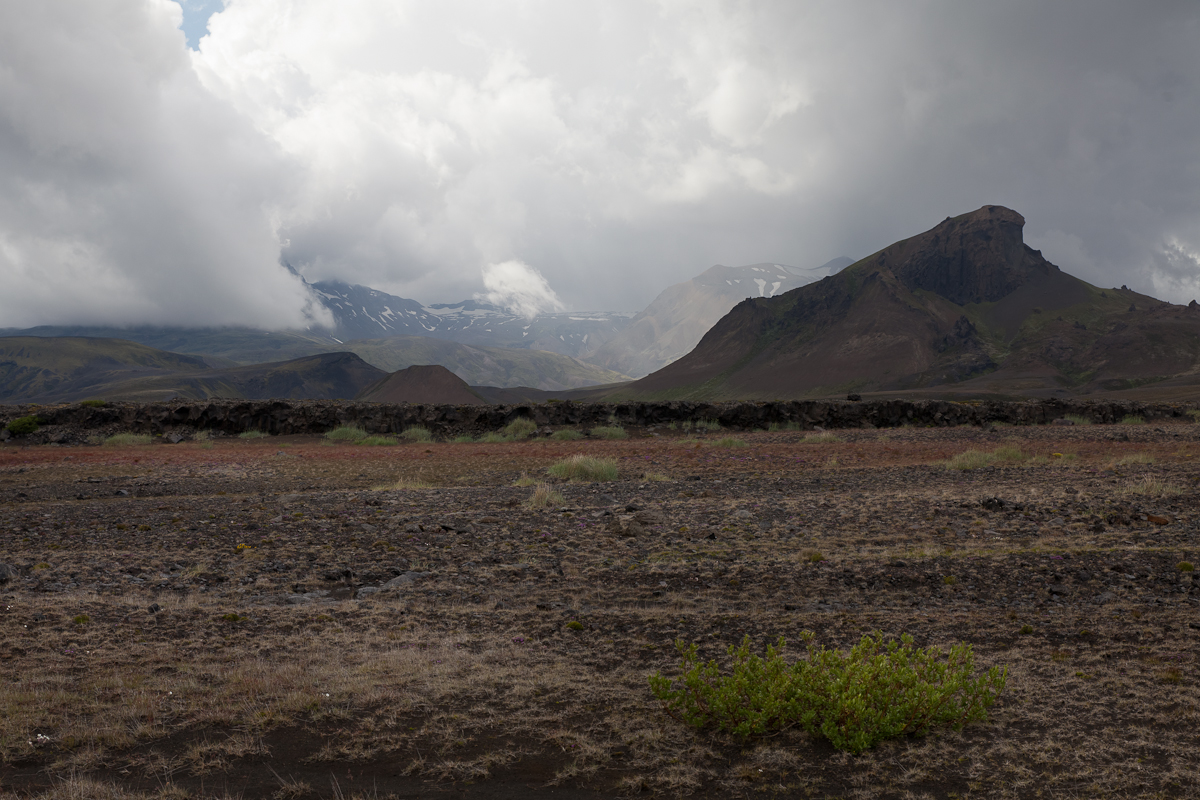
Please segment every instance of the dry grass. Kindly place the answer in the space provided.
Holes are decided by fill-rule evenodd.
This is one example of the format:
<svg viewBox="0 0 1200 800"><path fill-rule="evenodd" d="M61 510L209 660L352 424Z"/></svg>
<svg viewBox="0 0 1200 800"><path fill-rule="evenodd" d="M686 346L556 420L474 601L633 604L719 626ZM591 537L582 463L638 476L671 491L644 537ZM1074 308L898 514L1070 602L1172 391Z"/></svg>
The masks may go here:
<svg viewBox="0 0 1200 800"><path fill-rule="evenodd" d="M216 448L76 449L0 448L0 489L30 496L0 504L6 562L21 566L0 604L0 753L4 798L170 798L247 797L416 796L433 791L559 791L707 797L1185 797L1200 780L1193 733L1200 723L1191 585L1198 553L1190 532L1200 510L1190 493L1121 492L1137 482L1085 468L967 472L931 467L963 451L972 431L853 431L819 451L768 432L743 434L748 447L735 452L647 439L594 443L511 442L501 447L448 444L373 450L297 440L284 456L254 443L221 440ZM831 647L845 648L867 630L913 633L920 645L972 641L978 665L1009 664L1010 685L987 722L846 757L794 730L750 742L698 733L665 717L652 703L645 676L678 668L673 640L697 641L708 658L749 634L759 644L785 636L794 655L806 628ZM1023 453L1078 452L1082 466L1111 464L1121 453L1100 427L1019 432L1006 446ZM512 476L537 474L573 454L613 460L628 480L538 486L561 497L536 506ZM1154 479L1166 487L1187 485L1194 457L1167 434L1144 445ZM635 536L619 536L608 524L627 504L660 515ZM163 496L116 497L137 458L136 475ZM357 587L380 585L399 572L423 575L412 584L356 598ZM1171 517L1170 525L1149 525L1132 513L1140 508ZM266 773L258 788L239 789L234 776ZM14 762L44 782L16 786ZM979 499L995 495L1011 506L989 512ZM391 491L398 471L408 491Z"/></svg>

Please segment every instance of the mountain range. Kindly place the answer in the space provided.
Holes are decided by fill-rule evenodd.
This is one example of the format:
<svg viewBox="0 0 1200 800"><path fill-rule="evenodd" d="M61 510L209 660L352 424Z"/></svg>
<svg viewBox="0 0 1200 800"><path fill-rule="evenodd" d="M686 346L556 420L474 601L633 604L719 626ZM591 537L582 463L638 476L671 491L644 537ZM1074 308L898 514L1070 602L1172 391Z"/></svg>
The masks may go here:
<svg viewBox="0 0 1200 800"><path fill-rule="evenodd" d="M1019 397L1123 392L1139 388L1193 395L1200 378L1200 305L1177 306L1122 288L1102 289L1063 272L1023 242L1024 217L1002 206L986 206L970 213L947 219L929 231L894 244L822 280L772 298L746 299L720 320L687 355L651 375L609 393L609 398L802 398L853 393L970 395Z"/></svg>

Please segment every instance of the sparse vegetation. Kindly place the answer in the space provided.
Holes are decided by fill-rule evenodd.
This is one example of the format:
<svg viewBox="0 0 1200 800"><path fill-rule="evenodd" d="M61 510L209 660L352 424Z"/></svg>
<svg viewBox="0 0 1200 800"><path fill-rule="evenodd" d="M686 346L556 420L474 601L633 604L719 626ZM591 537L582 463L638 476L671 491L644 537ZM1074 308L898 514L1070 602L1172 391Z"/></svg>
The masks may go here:
<svg viewBox="0 0 1200 800"><path fill-rule="evenodd" d="M523 472L517 480L513 484L514 486L524 488L536 485L540 482Z"/></svg>
<svg viewBox="0 0 1200 800"><path fill-rule="evenodd" d="M744 448L749 446L744 440L734 437L727 436L717 440L712 443L714 447L729 448Z"/></svg>
<svg viewBox="0 0 1200 800"><path fill-rule="evenodd" d="M340 426L329 431L325 435L326 439L334 441L345 441L356 442L361 440L367 438L369 434L365 430L358 426Z"/></svg>
<svg viewBox="0 0 1200 800"><path fill-rule="evenodd" d="M796 431L801 430L804 428L800 423L793 421L785 423L773 422L768 425L768 430L773 432L784 431Z"/></svg>
<svg viewBox="0 0 1200 800"><path fill-rule="evenodd" d="M584 438L583 434L576 430L572 429L561 429L554 432L550 438L557 441L576 441Z"/></svg>
<svg viewBox="0 0 1200 800"><path fill-rule="evenodd" d="M990 451L968 450L958 454L943 462L946 468L963 471L1001 464L1009 464L1032 463L1031 459L1027 456L1017 447L1010 445L1005 445Z"/></svg>
<svg viewBox="0 0 1200 800"><path fill-rule="evenodd" d="M1063 419L1069 420L1076 425L1092 425L1093 421L1089 418L1078 414L1068 414L1063 416Z"/></svg>
<svg viewBox="0 0 1200 800"><path fill-rule="evenodd" d="M541 483L537 485L528 501L528 505L532 508L543 508L562 505L565 501L563 496L552 488L549 484Z"/></svg>
<svg viewBox="0 0 1200 800"><path fill-rule="evenodd" d="M154 441L154 437L148 434L120 433L108 437L104 442L105 446L115 447L124 446L139 446L152 444Z"/></svg>
<svg viewBox="0 0 1200 800"><path fill-rule="evenodd" d="M557 478L573 481L600 482L618 480L618 463L613 459L578 454L555 464L547 470L550 475Z"/></svg>
<svg viewBox="0 0 1200 800"><path fill-rule="evenodd" d="M841 438L830 432L819 432L807 435L800 440L806 444L829 443L842 442Z"/></svg>
<svg viewBox="0 0 1200 800"><path fill-rule="evenodd" d="M428 428L421 426L411 426L406 428L400 433L400 437L408 441L418 443L428 443L433 441L433 436L431 432Z"/></svg>
<svg viewBox="0 0 1200 800"><path fill-rule="evenodd" d="M628 434L624 428L616 426L599 426L591 429L590 434L593 438L612 440L628 439Z"/></svg>
<svg viewBox="0 0 1200 800"><path fill-rule="evenodd" d="M36 432L40 428L37 416L23 416L15 419L9 422L6 427L7 431L14 436L19 436L28 435Z"/></svg>
<svg viewBox="0 0 1200 800"><path fill-rule="evenodd" d="M506 436L512 439L520 439L529 437L537 432L537 424L531 419L520 417L512 421L502 429L502 433Z"/></svg>
<svg viewBox="0 0 1200 800"><path fill-rule="evenodd" d="M847 654L814 645L810 633L807 658L790 664L782 656L785 640L768 647L765 659L750 653L750 638L745 636L740 647L728 647L731 669L725 675L715 661L700 662L696 645L675 641L683 662L678 687L658 672L650 677L651 690L670 716L695 728L716 728L740 737L756 736L796 725L813 735L826 737L836 748L858 754L886 739L909 735L920 736L939 726L959 729L968 722L982 720L1006 686L1007 668L993 667L977 678L973 676L973 650L968 643L955 644L944 657L939 647L914 648L911 635L885 642L881 632L864 636Z"/></svg>
<svg viewBox="0 0 1200 800"><path fill-rule="evenodd" d="M1145 424L1146 421L1144 417L1139 415L1126 415L1121 419L1120 424L1131 425L1138 425Z"/></svg>
<svg viewBox="0 0 1200 800"><path fill-rule="evenodd" d="M262 431L256 430L244 431L238 435L238 438L246 440L259 439L268 437L268 434Z"/></svg>
<svg viewBox="0 0 1200 800"><path fill-rule="evenodd" d="M391 436L370 436L356 441L356 443L363 446L395 446L399 444L399 440Z"/></svg>
<svg viewBox="0 0 1200 800"><path fill-rule="evenodd" d="M106 401L97 399L82 400L79 405L86 407L104 407L108 404Z"/></svg>
<svg viewBox="0 0 1200 800"><path fill-rule="evenodd" d="M502 433L494 431L484 433L478 440L479 442L488 443L501 443L511 441L511 438Z"/></svg>
<svg viewBox="0 0 1200 800"><path fill-rule="evenodd" d="M1124 494L1158 497L1178 496L1185 492L1182 488L1168 483L1159 477L1147 476L1129 484L1123 489Z"/></svg>

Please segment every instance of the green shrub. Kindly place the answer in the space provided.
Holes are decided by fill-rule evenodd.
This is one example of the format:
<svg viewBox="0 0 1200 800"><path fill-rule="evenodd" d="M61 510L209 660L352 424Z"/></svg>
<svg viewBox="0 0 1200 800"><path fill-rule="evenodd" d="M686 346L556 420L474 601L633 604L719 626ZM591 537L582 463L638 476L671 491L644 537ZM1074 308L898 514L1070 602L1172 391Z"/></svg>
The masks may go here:
<svg viewBox="0 0 1200 800"><path fill-rule="evenodd" d="M584 625L576 620L572 620L565 625L566 629L572 631L580 631L584 629Z"/></svg>
<svg viewBox="0 0 1200 800"><path fill-rule="evenodd" d="M413 426L405 428L399 436L409 441L421 443L428 443L433 441L433 437L430 430L422 426Z"/></svg>
<svg viewBox="0 0 1200 800"><path fill-rule="evenodd" d="M352 441L356 442L368 437L367 432L358 426L340 426L329 431L325 434L325 438L337 441Z"/></svg>
<svg viewBox="0 0 1200 800"><path fill-rule="evenodd" d="M488 432L481 436L479 440L480 442L489 443L498 443L512 441L511 438L500 432L492 431L494 432Z"/></svg>
<svg viewBox="0 0 1200 800"><path fill-rule="evenodd" d="M89 399L89 400L80 401L79 405L87 407L103 407L107 405L106 401L97 399Z"/></svg>
<svg viewBox="0 0 1200 800"><path fill-rule="evenodd" d="M126 446L147 445L153 443L154 437L147 434L121 433L110 436L102 443L107 446Z"/></svg>
<svg viewBox="0 0 1200 800"><path fill-rule="evenodd" d="M591 437L609 440L617 440L629 438L624 428L617 426L601 426L591 429L590 433Z"/></svg>
<svg viewBox="0 0 1200 800"><path fill-rule="evenodd" d="M961 728L965 723L983 719L1006 685L1007 668L994 667L974 678L972 646L961 642L944 655L939 647L915 649L911 635L885 643L881 631L864 637L846 654L813 645L811 633L806 633L807 658L789 665L780 653L785 640L767 648L766 658L751 654L749 636L739 646L728 648L733 668L725 675L715 661L700 663L696 645L675 641L683 661L677 686L658 672L649 677L650 689L671 716L695 728L713 728L743 737L766 734L795 724L812 735L825 737L836 747L856 754L886 739L909 735L922 735L937 727Z"/></svg>
<svg viewBox="0 0 1200 800"><path fill-rule="evenodd" d="M1182 572L1194 572L1194 565L1190 562L1186 561L1182 561L1177 564L1177 568Z"/></svg>
<svg viewBox="0 0 1200 800"><path fill-rule="evenodd" d="M521 417L514 420L504 427L501 432L511 439L517 439L526 438L537 432L537 425L533 420Z"/></svg>
<svg viewBox="0 0 1200 800"><path fill-rule="evenodd" d="M713 442L713 446L727 448L741 448L748 447L748 444L743 440L733 437L724 437Z"/></svg>
<svg viewBox="0 0 1200 800"><path fill-rule="evenodd" d="M618 469L617 462L613 459L592 457L579 454L556 463L548 469L548 473L554 477L576 481L611 481L618 479Z"/></svg>
<svg viewBox="0 0 1200 800"><path fill-rule="evenodd" d="M9 422L6 427L9 433L15 436L20 436L35 433L39 427L38 417L34 416L26 416L17 418Z"/></svg>
<svg viewBox="0 0 1200 800"><path fill-rule="evenodd" d="M700 420L695 423L696 430L704 430L712 432L724 430L720 422L715 420Z"/></svg>
<svg viewBox="0 0 1200 800"><path fill-rule="evenodd" d="M265 438L269 435L264 432L256 430L251 430L239 434L239 439L254 439Z"/></svg>
<svg viewBox="0 0 1200 800"><path fill-rule="evenodd" d="M356 442L358 445L367 446L395 446L399 444L399 440L391 436L369 436Z"/></svg>
<svg viewBox="0 0 1200 800"><path fill-rule="evenodd" d="M527 474L523 472L518 479L512 484L517 487L525 488L536 485L538 481Z"/></svg>
<svg viewBox="0 0 1200 800"><path fill-rule="evenodd" d="M578 440L583 438L583 434L576 430L572 429L560 429L552 434L550 438L560 441L571 441Z"/></svg>
<svg viewBox="0 0 1200 800"><path fill-rule="evenodd" d="M1145 418L1139 415L1126 415L1121 419L1121 424L1145 424Z"/></svg>
<svg viewBox="0 0 1200 800"><path fill-rule="evenodd" d="M473 443L477 440L472 435L468 434L462 434L454 437L451 441L455 443Z"/></svg>

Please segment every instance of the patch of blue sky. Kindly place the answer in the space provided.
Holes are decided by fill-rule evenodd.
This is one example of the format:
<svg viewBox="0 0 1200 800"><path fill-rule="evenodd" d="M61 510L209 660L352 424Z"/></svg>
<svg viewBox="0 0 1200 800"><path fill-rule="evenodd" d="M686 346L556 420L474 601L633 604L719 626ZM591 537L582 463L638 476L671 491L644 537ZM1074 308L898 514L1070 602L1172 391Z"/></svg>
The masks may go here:
<svg viewBox="0 0 1200 800"><path fill-rule="evenodd" d="M223 10L225 4L224 0L174 0L180 4L183 10L183 21L181 28L185 34L188 46L192 49L198 49L199 40L208 33L208 21L213 14Z"/></svg>

